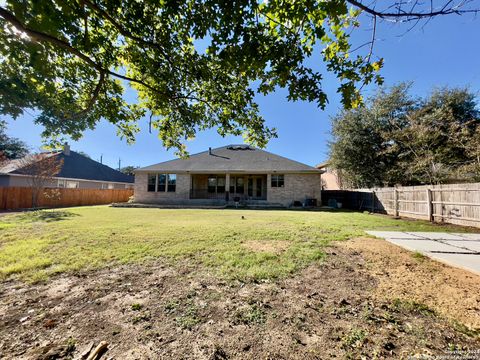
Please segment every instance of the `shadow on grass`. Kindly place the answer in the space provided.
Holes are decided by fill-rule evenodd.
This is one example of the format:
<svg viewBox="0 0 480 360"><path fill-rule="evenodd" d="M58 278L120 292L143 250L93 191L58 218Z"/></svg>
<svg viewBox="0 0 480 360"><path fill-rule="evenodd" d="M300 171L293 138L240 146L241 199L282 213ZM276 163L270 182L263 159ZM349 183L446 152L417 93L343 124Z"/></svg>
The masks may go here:
<svg viewBox="0 0 480 360"><path fill-rule="evenodd" d="M18 219L25 222L36 222L40 221L45 222L53 222L65 220L72 217L81 216L78 214L67 211L61 210L34 210L36 211L26 212L19 216Z"/></svg>

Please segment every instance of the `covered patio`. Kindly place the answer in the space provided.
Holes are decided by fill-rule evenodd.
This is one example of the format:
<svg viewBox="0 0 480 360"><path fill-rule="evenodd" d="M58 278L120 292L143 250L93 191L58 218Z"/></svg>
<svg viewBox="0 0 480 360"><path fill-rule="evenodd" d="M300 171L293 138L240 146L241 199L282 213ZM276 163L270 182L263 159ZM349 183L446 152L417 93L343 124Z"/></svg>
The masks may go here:
<svg viewBox="0 0 480 360"><path fill-rule="evenodd" d="M228 174L192 174L191 178L190 199L215 199L229 201L262 200L267 200L267 174Z"/></svg>

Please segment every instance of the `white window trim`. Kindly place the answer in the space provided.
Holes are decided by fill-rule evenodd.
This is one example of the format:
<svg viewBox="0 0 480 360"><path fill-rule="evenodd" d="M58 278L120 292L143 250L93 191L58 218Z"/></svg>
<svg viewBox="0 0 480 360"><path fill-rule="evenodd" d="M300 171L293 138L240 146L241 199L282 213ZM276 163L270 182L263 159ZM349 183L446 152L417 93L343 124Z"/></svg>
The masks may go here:
<svg viewBox="0 0 480 360"><path fill-rule="evenodd" d="M271 176L270 183L270 187L273 188L282 189L280 188L285 188L285 175L283 174L272 174ZM281 177L279 176L283 177L283 184L282 186L278 186L278 177ZM276 184L277 185L273 186L274 180ZM276 180L273 178L276 177Z"/></svg>
<svg viewBox="0 0 480 360"><path fill-rule="evenodd" d="M79 181L71 180L66 180L65 184L65 188L72 189L76 189L81 188L79 187L80 183ZM72 185L70 184L75 184L75 186L73 187L68 185Z"/></svg>

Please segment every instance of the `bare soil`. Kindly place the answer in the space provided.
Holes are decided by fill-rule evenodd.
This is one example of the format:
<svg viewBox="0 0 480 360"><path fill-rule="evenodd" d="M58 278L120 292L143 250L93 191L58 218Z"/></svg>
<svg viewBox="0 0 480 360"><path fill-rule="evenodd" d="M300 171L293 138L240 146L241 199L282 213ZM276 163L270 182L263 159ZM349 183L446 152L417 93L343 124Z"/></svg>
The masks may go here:
<svg viewBox="0 0 480 360"><path fill-rule="evenodd" d="M380 299L408 299L425 304L433 309L443 316L460 322L472 328L480 328L480 276L465 270L453 267L408 251L381 239L361 238L337 244L349 250L361 253L366 263L365 271L376 278L377 282L375 289L375 295Z"/></svg>
<svg viewBox="0 0 480 360"><path fill-rule="evenodd" d="M243 246L247 249L256 252L266 252L270 253L277 254L281 253L288 249L291 243L291 242L287 241L275 240L267 240L257 241L251 240L244 243Z"/></svg>
<svg viewBox="0 0 480 360"><path fill-rule="evenodd" d="M198 265L183 261L174 266L159 262L119 267L98 271L59 276L43 284L27 285L16 281L4 282L0 290L0 359L50 359L79 357L83 350L104 340L110 344L101 359L252 359L405 358L412 356L461 354L480 359L479 310L480 277L425 259L417 259L407 252L378 239L360 239L336 244L328 249L329 255L324 263L311 266L289 278L258 283L244 283L217 278Z"/></svg>

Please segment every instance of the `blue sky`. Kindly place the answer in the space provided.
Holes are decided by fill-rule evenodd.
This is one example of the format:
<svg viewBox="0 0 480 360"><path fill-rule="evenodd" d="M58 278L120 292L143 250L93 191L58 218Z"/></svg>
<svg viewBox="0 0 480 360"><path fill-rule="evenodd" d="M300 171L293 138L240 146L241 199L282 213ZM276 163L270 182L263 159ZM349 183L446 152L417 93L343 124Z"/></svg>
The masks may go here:
<svg viewBox="0 0 480 360"><path fill-rule="evenodd" d="M422 96L426 95L433 87L448 86L468 86L476 93L480 91L480 20L470 16L452 16L433 19L425 28L418 26L405 34L410 25L395 25L383 23L378 27L377 34L378 40L375 46L375 55L385 59L385 65L382 73L388 86L401 81L414 81L412 93ZM261 112L269 126L277 127L279 137L270 141L266 150L312 165L328 159L328 142L330 138L330 117L340 109L339 96L335 93L338 83L335 78L326 74L323 86L329 97L329 103L325 110L318 109L315 104L303 102L287 102L286 91L281 89L267 97L257 97ZM95 131L88 131L80 141L71 143L71 149L88 153L96 161L103 154L103 163L116 168L120 157L122 166L129 165L144 166L170 159L174 156L172 151L167 152L155 134L148 133L146 119L142 125L142 131L138 136L135 145L128 145L117 137L115 128L104 121L98 125ZM23 140L33 149L38 149L41 145L41 128L33 123L33 118L29 113L15 121L8 119L9 126L8 133ZM241 143L243 139L232 137L222 138L213 130L198 133L197 138L187 144L189 152L193 153L232 143ZM352 36L359 44L370 37L369 26L367 23ZM371 87L364 90L364 95L368 96L375 89ZM310 60L320 63L322 58Z"/></svg>

